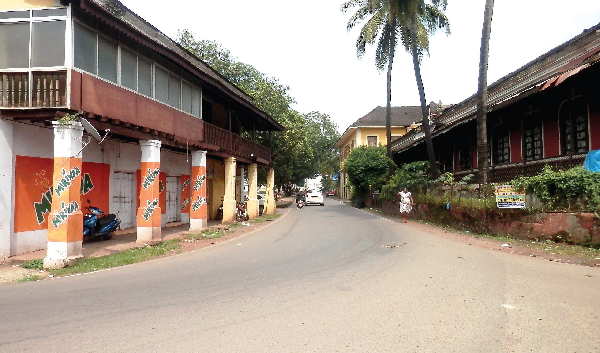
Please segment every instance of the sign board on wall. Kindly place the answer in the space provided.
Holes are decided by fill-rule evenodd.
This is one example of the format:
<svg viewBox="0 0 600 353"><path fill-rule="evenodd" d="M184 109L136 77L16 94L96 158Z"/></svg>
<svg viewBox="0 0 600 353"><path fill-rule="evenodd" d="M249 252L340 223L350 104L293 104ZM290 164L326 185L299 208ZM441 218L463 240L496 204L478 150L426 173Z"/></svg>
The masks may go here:
<svg viewBox="0 0 600 353"><path fill-rule="evenodd" d="M48 228L48 215L51 209L54 159L23 156L16 155L15 163L15 211L14 232L44 230ZM108 212L109 204L109 188L110 168L108 164L84 162L82 166L81 177L82 177L81 198L83 208L88 205L87 200L90 200L90 204Z"/></svg>
<svg viewBox="0 0 600 353"><path fill-rule="evenodd" d="M503 185L495 187L496 200L498 208L525 208L525 194L522 192L518 192L514 191L511 185Z"/></svg>

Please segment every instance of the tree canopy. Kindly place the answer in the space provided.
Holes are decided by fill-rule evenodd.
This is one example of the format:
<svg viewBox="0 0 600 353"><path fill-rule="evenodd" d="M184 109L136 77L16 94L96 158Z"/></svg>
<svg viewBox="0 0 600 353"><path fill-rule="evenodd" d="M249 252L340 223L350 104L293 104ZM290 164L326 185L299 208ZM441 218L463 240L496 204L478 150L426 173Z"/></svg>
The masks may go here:
<svg viewBox="0 0 600 353"><path fill-rule="evenodd" d="M381 146L375 147L360 146L353 149L344 163L344 169L352 186L351 198L354 205L358 207L362 207L365 198L368 194L370 190L379 190L380 188L390 176L390 169L394 169L394 164L392 160L387 157L386 148Z"/></svg>
<svg viewBox="0 0 600 353"><path fill-rule="evenodd" d="M319 174L324 175L332 175L339 170L339 163L336 150L334 146L338 139L337 126L326 113L314 112L301 114L290 107L296 101L289 94L290 88L279 83L278 79L266 75L249 64L241 63L216 41L196 39L193 33L187 30L181 30L178 35L177 42L183 47L202 60L254 99L251 103L268 114L286 129L281 132L276 132L271 135L264 133L257 133L256 141L272 149L272 164L276 172L276 182L280 185L289 181L298 183L305 179Z"/></svg>

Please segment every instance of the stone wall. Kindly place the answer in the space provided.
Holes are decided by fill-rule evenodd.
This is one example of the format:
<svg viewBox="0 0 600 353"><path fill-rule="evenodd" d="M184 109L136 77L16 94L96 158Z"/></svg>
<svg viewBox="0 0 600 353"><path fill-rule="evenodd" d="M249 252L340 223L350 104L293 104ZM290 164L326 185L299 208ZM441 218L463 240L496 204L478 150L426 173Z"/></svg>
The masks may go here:
<svg viewBox="0 0 600 353"><path fill-rule="evenodd" d="M497 235L508 235L518 238L544 240L550 240L575 244L600 244L600 220L595 214L589 213L531 212L519 209L499 209L483 210L450 206L449 210L446 206L429 204L417 204L410 215L411 219L418 219L439 224L447 225L457 229L466 230L479 233L485 233ZM382 209L385 213L399 216L398 202L382 201Z"/></svg>

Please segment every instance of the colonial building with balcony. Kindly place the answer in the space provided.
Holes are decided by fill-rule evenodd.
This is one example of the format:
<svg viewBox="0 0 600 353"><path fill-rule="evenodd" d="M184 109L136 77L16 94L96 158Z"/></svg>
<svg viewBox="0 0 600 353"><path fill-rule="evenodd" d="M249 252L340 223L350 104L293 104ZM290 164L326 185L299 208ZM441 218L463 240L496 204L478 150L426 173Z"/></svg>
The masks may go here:
<svg viewBox="0 0 600 353"><path fill-rule="evenodd" d="M258 168L265 168L268 174L266 212L274 214L275 206L272 190L274 181L270 149L252 141L256 131L282 131L283 127L253 104L251 97L116 0L10 0L0 2L0 259L34 250L47 249L46 265L50 267L62 266L81 256L83 214L88 203L118 216L122 228L137 227L138 242L161 241L161 228L171 222L188 223L191 229L201 229L222 210L224 222L233 220L237 202L244 201L244 184L248 185L248 209L251 217L258 216L257 182Z"/></svg>
<svg viewBox="0 0 600 353"><path fill-rule="evenodd" d="M487 112L487 130L490 182L505 183L517 177L535 175L546 165L562 169L582 165L589 151L600 149L600 37L600 24L584 31L579 35L502 78L488 87ZM441 172L451 172L458 176L479 173L478 162L476 108L476 94L444 111L435 119L431 129L436 158ZM397 164L427 160L424 132L418 127L392 143L394 159Z"/></svg>

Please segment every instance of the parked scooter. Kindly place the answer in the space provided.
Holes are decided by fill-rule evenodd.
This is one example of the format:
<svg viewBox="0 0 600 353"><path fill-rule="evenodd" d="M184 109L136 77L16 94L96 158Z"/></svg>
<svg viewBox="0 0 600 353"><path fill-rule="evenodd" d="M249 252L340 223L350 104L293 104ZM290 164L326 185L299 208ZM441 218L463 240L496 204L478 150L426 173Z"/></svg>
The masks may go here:
<svg viewBox="0 0 600 353"><path fill-rule="evenodd" d="M236 215L236 221L239 222L243 221L247 221L249 220L249 216L247 212L246 202L241 202L237 204Z"/></svg>
<svg viewBox="0 0 600 353"><path fill-rule="evenodd" d="M83 234L84 240L97 239L108 240L112 238L114 232L120 225L120 221L115 214L111 214L105 215L98 207L88 206L84 207L90 212L84 215L83 226Z"/></svg>

